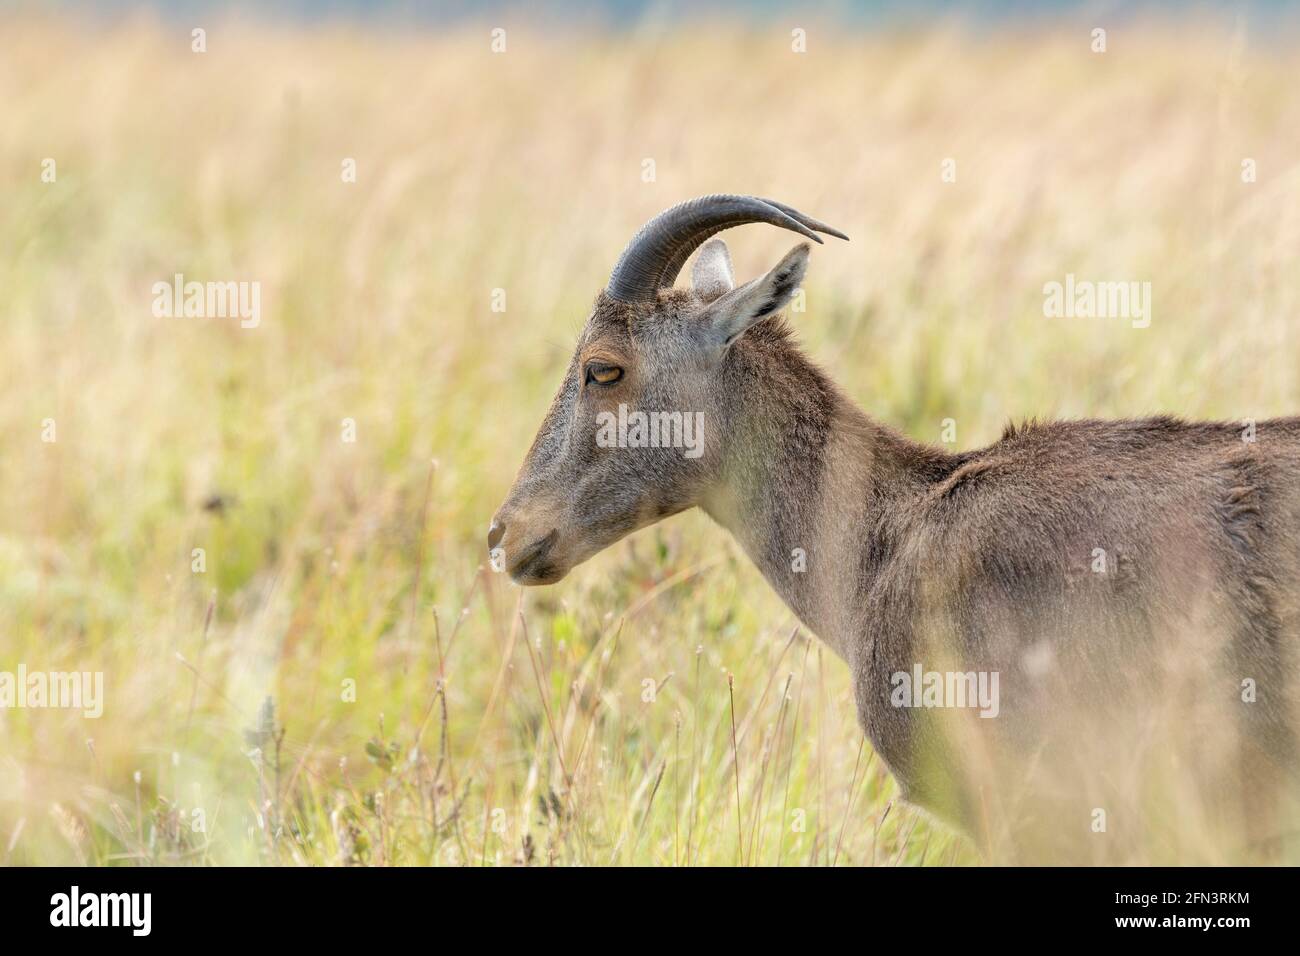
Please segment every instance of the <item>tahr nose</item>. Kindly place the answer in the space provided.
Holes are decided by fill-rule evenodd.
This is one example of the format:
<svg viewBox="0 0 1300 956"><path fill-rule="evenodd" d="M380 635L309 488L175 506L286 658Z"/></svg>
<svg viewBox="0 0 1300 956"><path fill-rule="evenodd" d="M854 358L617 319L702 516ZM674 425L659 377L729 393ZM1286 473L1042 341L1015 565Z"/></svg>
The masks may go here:
<svg viewBox="0 0 1300 956"><path fill-rule="evenodd" d="M493 550L497 547L504 536L505 532L505 526L503 522L494 517L490 525L487 540L489 552Z"/></svg>

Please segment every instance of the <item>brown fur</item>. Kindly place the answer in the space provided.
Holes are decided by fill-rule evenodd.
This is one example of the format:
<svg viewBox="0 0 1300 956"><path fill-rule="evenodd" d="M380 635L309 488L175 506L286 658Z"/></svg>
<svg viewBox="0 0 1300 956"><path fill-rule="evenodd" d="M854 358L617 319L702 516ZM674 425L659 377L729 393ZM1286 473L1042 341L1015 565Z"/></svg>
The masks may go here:
<svg viewBox="0 0 1300 956"><path fill-rule="evenodd" d="M629 531L696 505L732 532L794 612L850 665L861 724L909 797L991 843L1030 826L1083 835L1096 808L1115 807L1115 827L1132 826L1139 813L1120 792L1125 774L1150 768L1138 744L1166 711L1189 740L1188 769L1229 813L1241 809L1240 774L1287 776L1294 769L1300 572L1300 418L1264 421L1249 444L1236 424L1186 422L1165 416L1134 420L1025 423L987 448L955 454L911 441L862 414L796 347L780 317L762 318L720 354L700 350L708 305L690 292L669 290L650 306L628 306L598 298L561 392L498 519L520 544L556 529L559 541L547 565L515 574L524 583L547 583ZM589 440L589 407L633 406L701 410L709 423L707 452L693 463L667 450L596 449ZM928 668L999 672L1002 712L993 720L891 705L891 674ZM624 363L625 379L608 392L582 388L580 357L595 349ZM1035 843L1021 858L1050 855L1067 842L1076 856L1095 844L1064 839ZM1257 702L1241 701L1244 679L1257 682ZM792 570L793 550L806 553L807 571Z"/></svg>

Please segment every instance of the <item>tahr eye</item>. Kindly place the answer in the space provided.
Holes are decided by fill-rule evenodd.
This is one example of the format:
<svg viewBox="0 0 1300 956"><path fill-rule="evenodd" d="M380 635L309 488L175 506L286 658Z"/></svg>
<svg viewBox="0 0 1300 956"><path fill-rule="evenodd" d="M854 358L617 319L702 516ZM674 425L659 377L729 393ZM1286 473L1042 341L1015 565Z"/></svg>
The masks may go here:
<svg viewBox="0 0 1300 956"><path fill-rule="evenodd" d="M586 371L586 383L591 384L610 385L621 379L623 372L622 368L616 366L602 365L588 365Z"/></svg>

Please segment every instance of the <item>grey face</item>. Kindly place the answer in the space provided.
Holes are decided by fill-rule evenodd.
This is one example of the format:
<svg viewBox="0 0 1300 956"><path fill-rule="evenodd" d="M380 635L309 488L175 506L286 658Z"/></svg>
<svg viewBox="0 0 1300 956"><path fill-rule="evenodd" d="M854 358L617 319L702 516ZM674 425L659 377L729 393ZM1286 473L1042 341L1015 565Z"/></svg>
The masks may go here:
<svg viewBox="0 0 1300 956"><path fill-rule="evenodd" d="M550 584L562 578L571 568L631 532L698 504L718 471L730 410L720 371L730 349L750 325L777 312L797 289L807 263L808 245L797 246L767 276L733 289L729 259L720 239L704 246L695 267L695 290L661 291L652 303L628 304L601 293L580 337L575 354L506 501L492 521L488 542L495 566L523 585Z"/></svg>

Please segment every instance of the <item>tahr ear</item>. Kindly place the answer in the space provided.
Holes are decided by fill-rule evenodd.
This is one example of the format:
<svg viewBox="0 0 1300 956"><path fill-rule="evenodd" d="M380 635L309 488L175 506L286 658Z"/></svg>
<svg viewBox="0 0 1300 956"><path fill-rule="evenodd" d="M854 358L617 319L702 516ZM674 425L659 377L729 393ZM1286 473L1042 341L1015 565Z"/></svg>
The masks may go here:
<svg viewBox="0 0 1300 956"><path fill-rule="evenodd" d="M692 272L692 286L698 297L705 302L711 302L734 289L733 269L727 245L720 239L711 239L702 246L695 261Z"/></svg>
<svg viewBox="0 0 1300 956"><path fill-rule="evenodd" d="M720 296L705 309L702 319L707 325L710 340L720 348L726 348L755 323L776 313L788 303L803 281L811 248L806 242L795 247L767 274Z"/></svg>

